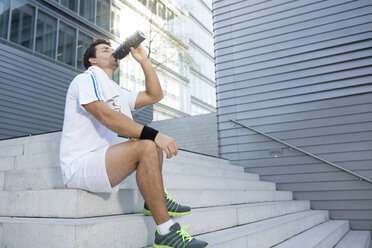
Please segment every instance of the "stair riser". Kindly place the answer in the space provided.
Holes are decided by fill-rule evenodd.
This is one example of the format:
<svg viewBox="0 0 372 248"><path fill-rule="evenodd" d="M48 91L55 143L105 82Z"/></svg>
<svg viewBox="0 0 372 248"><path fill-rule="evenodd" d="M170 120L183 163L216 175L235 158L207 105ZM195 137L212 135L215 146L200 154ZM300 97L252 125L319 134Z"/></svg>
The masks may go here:
<svg viewBox="0 0 372 248"><path fill-rule="evenodd" d="M317 245L313 248L323 248L334 247L342 238L349 230L349 223L346 223L341 226L325 239L323 240Z"/></svg>
<svg viewBox="0 0 372 248"><path fill-rule="evenodd" d="M0 141L0 149L2 147L14 145L25 144L33 143L50 142L59 142L61 137L61 132L58 132L54 133L50 133L46 134L29 136L25 137L12 139Z"/></svg>
<svg viewBox="0 0 372 248"><path fill-rule="evenodd" d="M334 220L330 220L308 230L274 247L277 248L296 248L300 247L307 248L323 248L334 247L339 240L348 232L349 228L349 223L346 221Z"/></svg>
<svg viewBox="0 0 372 248"><path fill-rule="evenodd" d="M335 247L336 248L351 248L349 247L358 248L370 248L371 242L371 235L369 231L349 231Z"/></svg>
<svg viewBox="0 0 372 248"><path fill-rule="evenodd" d="M15 169L23 169L59 167L59 152L55 152L51 153L43 153L24 155L21 154L17 155L7 155L4 157L0 157L0 171L5 171ZM210 168L213 167L213 169L219 168L225 170L237 172L244 172L243 168L239 166L234 166L229 164L224 160L212 158L208 159L204 159L198 155L199 157L194 158L190 157L185 152L180 152L178 156L171 159L164 159L164 164L175 165L175 164L180 165L194 166Z"/></svg>
<svg viewBox="0 0 372 248"><path fill-rule="evenodd" d="M10 157L24 155L54 154L58 155L60 150L60 145L59 141L57 142L51 142L47 142L19 144L0 146L0 157ZM174 157L173 160L176 162L183 162L185 157L187 161L200 160L201 162L211 164L211 165L216 164L223 166L228 166L230 161L214 157L208 156L204 156L199 154L188 152L183 151L179 151L179 156ZM243 169L236 166L235 170L241 171Z"/></svg>
<svg viewBox="0 0 372 248"><path fill-rule="evenodd" d="M306 217L276 226L272 226L264 230L260 229L254 232L247 235L242 235L242 237L237 237L231 240L233 242L239 242L239 245L243 244L243 246L237 246L237 247L260 248L268 248L296 235L304 231L325 221L328 219L328 215L324 213L322 214L317 214ZM216 244L215 241L206 239L205 240L211 244L211 247L221 248L230 247L225 245L230 243L230 241L221 244L221 243ZM203 239L203 234L198 238Z"/></svg>
<svg viewBox="0 0 372 248"><path fill-rule="evenodd" d="M253 181L233 179L228 179L217 177L195 176L176 174L164 173L164 184L167 188L180 189L247 189L270 190L275 190L275 184L267 182ZM30 190L53 189L60 189L64 188L61 172L59 168L47 168L45 169L26 170L18 171L13 171L6 172L5 183L5 190L13 191L16 190ZM134 173L122 182L120 188L137 189L137 186Z"/></svg>
<svg viewBox="0 0 372 248"><path fill-rule="evenodd" d="M15 168L15 157L0 157L0 173L6 171L14 170Z"/></svg>
<svg viewBox="0 0 372 248"><path fill-rule="evenodd" d="M75 235L70 235L76 231L76 247L141 247L151 245L154 239L155 226L151 217L145 217L141 215L133 215L132 217L101 222L100 223L82 224L77 226L64 224L39 223L25 224L3 223L3 229L4 245L11 247L75 247L74 240ZM237 216L235 208L210 209L206 211L195 210L189 215L179 218L174 219L180 222L181 226L186 223L191 225L188 231L191 235L202 232L209 232L234 226L236 225ZM254 215L247 206L246 213ZM39 238L41 232L46 239ZM58 237L54 237L58 231ZM52 237L57 240L52 241ZM62 223L62 221L53 221L58 222Z"/></svg>
<svg viewBox="0 0 372 248"><path fill-rule="evenodd" d="M241 208L237 210L238 225L242 225L246 223L250 223L259 220L271 218L275 216L279 216L284 215L290 213L298 212L300 210L306 210L310 209L310 203L307 201L301 201L296 204L292 204L292 202L283 202L280 204L273 203L272 206L268 206L265 208L258 206L260 205L253 206L248 210L255 214L253 215L249 214L246 209Z"/></svg>
<svg viewBox="0 0 372 248"><path fill-rule="evenodd" d="M232 170L233 166L217 166L219 164L213 164L213 168L211 168L211 165L207 165L208 162L203 163L199 161L195 161L195 164L185 158L183 159L186 161L179 163L174 162L176 161L164 159L163 169L165 173L166 172L180 173L197 175L224 176L230 176L236 178L241 178L249 180L259 180L259 176L256 174L245 173L241 171ZM27 169L59 168L60 168L59 159L58 154L51 154L39 154L35 155L23 156L0 158L0 171L8 171L15 170L17 171Z"/></svg>
<svg viewBox="0 0 372 248"><path fill-rule="evenodd" d="M0 192L0 216L35 217L77 218L135 213L142 211L143 205L143 199L138 190L121 190L116 194L93 194L80 190L46 190L44 191L19 191L15 192L7 191ZM291 193L287 192L266 191L260 192L255 191L249 192L240 191L236 192L230 191L201 191L171 190L171 195L181 203L185 204L193 208L216 206L224 206L232 204L240 204L273 201L274 197L277 201L283 201L292 200ZM236 196L234 200L230 200L233 193Z"/></svg>
<svg viewBox="0 0 372 248"><path fill-rule="evenodd" d="M10 157L20 155L22 155L24 150L24 145L20 144L22 145L15 145L0 147L0 157Z"/></svg>
<svg viewBox="0 0 372 248"><path fill-rule="evenodd" d="M5 172L0 172L0 191L4 190L5 188Z"/></svg>
<svg viewBox="0 0 372 248"><path fill-rule="evenodd" d="M302 211L309 210L309 203L305 201L297 202L292 201L288 202L282 202L278 203L261 205L257 204L253 204L249 206L234 208L228 210L224 210L228 216L224 220L221 211L211 211L207 214L201 211L175 219L182 225L180 226L190 223L199 223L191 228L193 229L188 232L192 235L200 233L206 233L212 230L214 231L238 225L241 225L271 218L283 215ZM257 209L259 209L259 214L257 214Z"/></svg>

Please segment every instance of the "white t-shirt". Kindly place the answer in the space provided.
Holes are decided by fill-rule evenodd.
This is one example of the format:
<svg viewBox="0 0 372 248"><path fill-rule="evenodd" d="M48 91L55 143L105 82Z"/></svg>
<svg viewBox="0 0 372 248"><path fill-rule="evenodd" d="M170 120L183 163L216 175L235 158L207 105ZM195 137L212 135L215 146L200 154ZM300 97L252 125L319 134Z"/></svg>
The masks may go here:
<svg viewBox="0 0 372 248"><path fill-rule="evenodd" d="M77 169L73 166L75 160L80 158L86 154L95 150L114 145L117 143L117 134L113 132L98 121L93 115L86 111L82 104L87 104L98 100L102 100L102 89L100 84L92 78L90 74L83 73L76 76L71 83L67 92L64 119L60 148L60 162L64 183L65 185ZM123 89L113 81L111 81L118 89L120 96L121 108L121 112L132 119L131 110L133 112L138 92L130 92ZM111 99L104 99L106 102Z"/></svg>

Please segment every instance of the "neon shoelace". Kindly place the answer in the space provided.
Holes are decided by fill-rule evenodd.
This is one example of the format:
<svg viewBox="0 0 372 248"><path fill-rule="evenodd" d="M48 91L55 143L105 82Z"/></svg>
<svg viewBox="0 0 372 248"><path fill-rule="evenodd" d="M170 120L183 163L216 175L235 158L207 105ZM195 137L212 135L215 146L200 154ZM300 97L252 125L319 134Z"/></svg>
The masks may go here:
<svg viewBox="0 0 372 248"><path fill-rule="evenodd" d="M189 225L190 224L185 225L178 231L176 232L179 233L180 233L182 237L183 242L185 242L185 240L188 242L192 241L193 237L192 237L184 230L186 229L190 226Z"/></svg>
<svg viewBox="0 0 372 248"><path fill-rule="evenodd" d="M165 188L164 191L164 192L166 196L166 199L168 199L173 202L177 204L178 204L169 194Z"/></svg>

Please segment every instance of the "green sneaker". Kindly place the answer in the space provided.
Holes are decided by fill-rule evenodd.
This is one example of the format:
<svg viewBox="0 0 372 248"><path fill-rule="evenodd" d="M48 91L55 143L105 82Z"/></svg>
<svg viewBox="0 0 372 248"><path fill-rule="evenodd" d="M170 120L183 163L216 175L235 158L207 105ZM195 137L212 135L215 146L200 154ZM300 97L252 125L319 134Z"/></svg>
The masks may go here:
<svg viewBox="0 0 372 248"><path fill-rule="evenodd" d="M180 223L175 223L168 229L170 230L168 234L162 235L160 234L158 230L155 233L155 241L152 247L155 248L208 248L208 244L207 242L198 240L190 236L185 230L189 226L187 225L186 225L181 228L179 224Z"/></svg>
<svg viewBox="0 0 372 248"><path fill-rule="evenodd" d="M188 214L191 212L191 208L189 206L185 206L181 205L174 200L168 193L166 189L164 189L164 194L166 202L166 205L168 210L168 214L171 216L183 216ZM145 201L144 205L144 209L142 211L143 214L150 216L152 215Z"/></svg>

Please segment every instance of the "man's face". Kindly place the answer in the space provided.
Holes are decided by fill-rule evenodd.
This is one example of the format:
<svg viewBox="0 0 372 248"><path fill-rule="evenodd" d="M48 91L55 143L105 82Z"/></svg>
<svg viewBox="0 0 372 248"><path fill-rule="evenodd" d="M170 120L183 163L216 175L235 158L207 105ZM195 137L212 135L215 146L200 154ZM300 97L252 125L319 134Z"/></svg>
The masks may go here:
<svg viewBox="0 0 372 248"><path fill-rule="evenodd" d="M89 61L90 61L92 65L94 65L98 66L103 69L108 68L113 70L114 71L116 70L118 66L118 62L116 58L113 57L113 50L109 45L105 44L100 44L96 46L95 45L96 51L96 58L90 58Z"/></svg>

